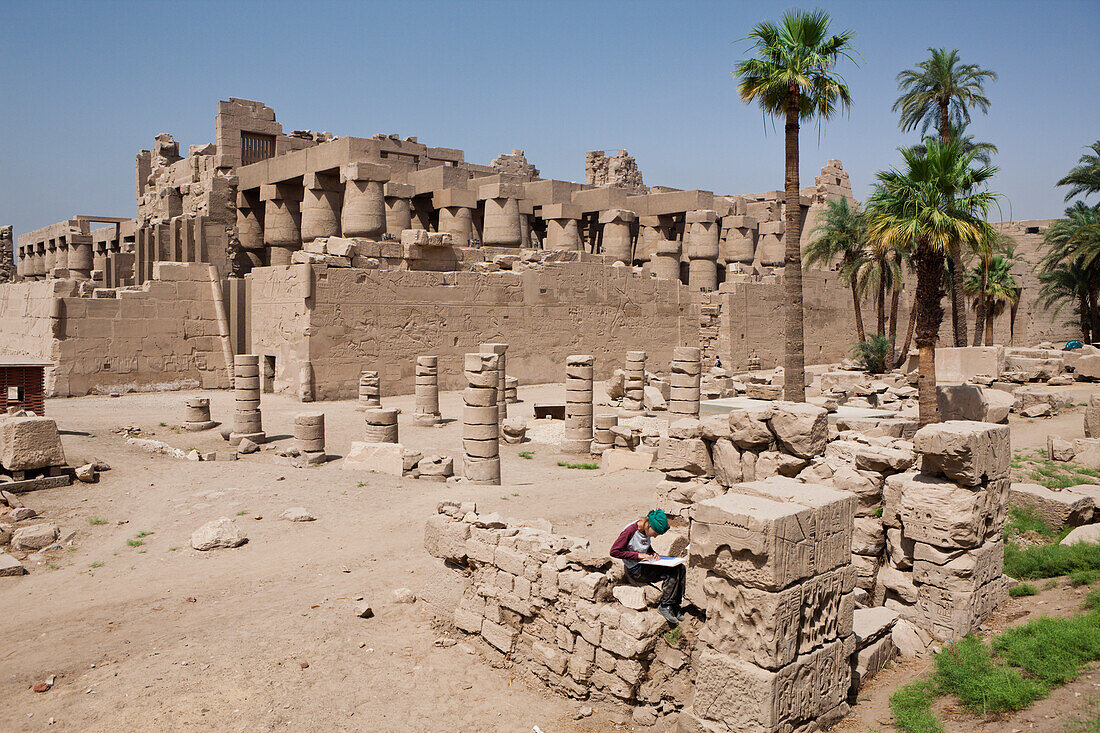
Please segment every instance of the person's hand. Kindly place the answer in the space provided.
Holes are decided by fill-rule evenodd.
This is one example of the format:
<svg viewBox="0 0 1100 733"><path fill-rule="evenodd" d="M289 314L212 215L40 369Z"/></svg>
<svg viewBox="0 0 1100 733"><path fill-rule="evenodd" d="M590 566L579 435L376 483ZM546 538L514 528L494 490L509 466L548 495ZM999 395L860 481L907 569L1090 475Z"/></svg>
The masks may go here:
<svg viewBox="0 0 1100 733"><path fill-rule="evenodd" d="M659 554L655 552L651 552L647 557L647 559L655 561L660 560L660 556Z"/></svg>

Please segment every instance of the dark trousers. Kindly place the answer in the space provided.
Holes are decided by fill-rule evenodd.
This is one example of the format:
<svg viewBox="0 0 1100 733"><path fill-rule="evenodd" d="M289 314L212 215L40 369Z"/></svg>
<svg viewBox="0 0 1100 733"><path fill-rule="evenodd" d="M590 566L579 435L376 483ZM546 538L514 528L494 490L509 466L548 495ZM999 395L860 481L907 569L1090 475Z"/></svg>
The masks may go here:
<svg viewBox="0 0 1100 733"><path fill-rule="evenodd" d="M637 583L655 583L663 580L660 604L678 611L681 606L683 596L686 572L685 566L665 567L639 564L631 568L626 568L626 572L631 581Z"/></svg>

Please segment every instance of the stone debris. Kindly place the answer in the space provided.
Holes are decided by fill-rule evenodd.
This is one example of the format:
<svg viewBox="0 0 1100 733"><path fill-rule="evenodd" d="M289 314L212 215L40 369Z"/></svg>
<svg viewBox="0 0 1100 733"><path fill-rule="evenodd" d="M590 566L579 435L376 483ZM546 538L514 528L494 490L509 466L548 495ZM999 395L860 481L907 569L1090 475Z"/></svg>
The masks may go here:
<svg viewBox="0 0 1100 733"><path fill-rule="evenodd" d="M354 608L354 613L356 617L365 619L373 617L374 613L371 605L368 601L362 600L356 602Z"/></svg>
<svg viewBox="0 0 1100 733"><path fill-rule="evenodd" d="M66 460L56 422L51 418L2 416L0 420L0 466L9 471L25 471L65 465Z"/></svg>
<svg viewBox="0 0 1100 733"><path fill-rule="evenodd" d="M505 420L501 423L500 436L503 442L509 444L520 444L524 442L526 438L527 428L527 423L526 419L518 417L512 417Z"/></svg>
<svg viewBox="0 0 1100 733"><path fill-rule="evenodd" d="M304 508L300 507L292 507L283 511L280 515L279 519L295 522L310 522L314 521L318 518Z"/></svg>
<svg viewBox="0 0 1100 733"><path fill-rule="evenodd" d="M26 574L26 569L19 560L5 553L0 552L0 577L5 577L20 576Z"/></svg>
<svg viewBox="0 0 1100 733"><path fill-rule="evenodd" d="M35 551L42 550L53 544L59 538L60 530L56 525L46 523L36 525L21 527L14 530L11 537L11 549L15 551Z"/></svg>
<svg viewBox="0 0 1100 733"><path fill-rule="evenodd" d="M221 517L204 525L193 532L191 539L192 548L199 551L207 551L220 548L234 548L245 544L248 540L247 535L234 521L227 517Z"/></svg>
<svg viewBox="0 0 1100 733"><path fill-rule="evenodd" d="M413 604L416 600L416 596L414 592L408 588L397 588L393 593L394 601L399 604Z"/></svg>
<svg viewBox="0 0 1100 733"><path fill-rule="evenodd" d="M194 432L202 431L213 428L218 424L211 419L209 398L201 397L193 397L185 399L185 410L183 426L186 430Z"/></svg>
<svg viewBox="0 0 1100 733"><path fill-rule="evenodd" d="M1065 525L1074 526L1089 524L1093 521L1096 507L1094 497L1077 493L1071 489L1053 490L1037 484L1023 483L1012 483L1008 499L1011 506L1028 508L1049 527L1058 529Z"/></svg>

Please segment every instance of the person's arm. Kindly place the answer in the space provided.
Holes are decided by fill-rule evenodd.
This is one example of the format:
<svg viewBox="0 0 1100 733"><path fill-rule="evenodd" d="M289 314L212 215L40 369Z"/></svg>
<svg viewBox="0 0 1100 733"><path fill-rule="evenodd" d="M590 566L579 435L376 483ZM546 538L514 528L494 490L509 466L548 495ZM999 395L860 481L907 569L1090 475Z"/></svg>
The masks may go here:
<svg viewBox="0 0 1100 733"><path fill-rule="evenodd" d="M629 540L631 536L636 530L636 525L629 525L617 538L611 548L610 552L610 556L614 558L636 561L643 559L638 552L627 549Z"/></svg>

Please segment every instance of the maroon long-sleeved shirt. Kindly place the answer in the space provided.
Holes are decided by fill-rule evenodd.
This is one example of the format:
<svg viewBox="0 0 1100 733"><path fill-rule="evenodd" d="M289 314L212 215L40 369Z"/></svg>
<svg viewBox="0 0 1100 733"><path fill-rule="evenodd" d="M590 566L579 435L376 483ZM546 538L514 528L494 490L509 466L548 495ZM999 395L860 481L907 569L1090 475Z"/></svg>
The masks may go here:
<svg viewBox="0 0 1100 733"><path fill-rule="evenodd" d="M610 556L624 561L628 566L632 566L642 559L642 555L652 552L650 537L638 531L638 522L635 521L626 526L612 545L610 552Z"/></svg>

